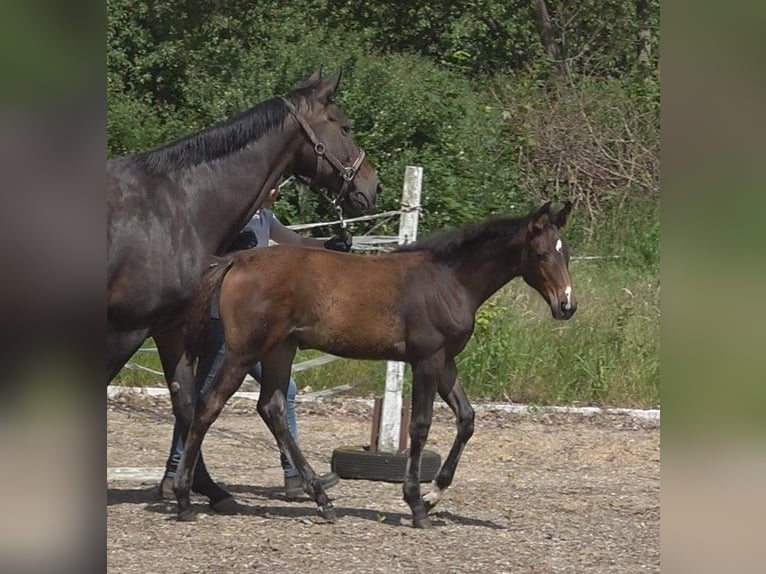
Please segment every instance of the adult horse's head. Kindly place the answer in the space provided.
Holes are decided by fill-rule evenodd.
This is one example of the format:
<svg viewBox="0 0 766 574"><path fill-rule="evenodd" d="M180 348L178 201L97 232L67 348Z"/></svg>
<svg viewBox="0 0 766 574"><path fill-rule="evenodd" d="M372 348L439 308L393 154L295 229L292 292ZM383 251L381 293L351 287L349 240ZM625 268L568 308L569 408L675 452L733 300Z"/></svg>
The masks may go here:
<svg viewBox="0 0 766 574"><path fill-rule="evenodd" d="M323 187L335 192L335 201L357 213L367 211L374 207L381 189L380 180L376 171L352 136L350 121L333 100L343 72L339 71L332 76L323 78L320 71L315 72L309 79L295 87L284 99L290 115L298 124L306 140L297 156L292 170L294 174L310 180L313 186Z"/></svg>
<svg viewBox="0 0 766 574"><path fill-rule="evenodd" d="M550 201L531 216L527 231L527 238L522 256L522 278L543 296L550 306L554 319L569 319L576 312L577 304L568 267L569 263L569 251L566 242L561 238L559 233L565 226L573 204L568 201L561 210L555 213L550 211Z"/></svg>

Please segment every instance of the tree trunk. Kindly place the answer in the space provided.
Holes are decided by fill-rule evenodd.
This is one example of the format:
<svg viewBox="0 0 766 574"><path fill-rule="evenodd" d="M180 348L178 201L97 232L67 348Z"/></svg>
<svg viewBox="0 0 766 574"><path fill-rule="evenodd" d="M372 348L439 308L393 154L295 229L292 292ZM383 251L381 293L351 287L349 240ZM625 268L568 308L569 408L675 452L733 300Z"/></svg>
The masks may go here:
<svg viewBox="0 0 766 574"><path fill-rule="evenodd" d="M635 0L636 12L638 27L637 38L638 36L638 49L637 62L640 73L645 77L649 75L651 68L651 24L649 0Z"/></svg>
<svg viewBox="0 0 766 574"><path fill-rule="evenodd" d="M556 43L547 7L544 0L533 0L532 5L534 12L537 29L543 46L549 59L563 76L566 71L565 64L562 59L560 47Z"/></svg>

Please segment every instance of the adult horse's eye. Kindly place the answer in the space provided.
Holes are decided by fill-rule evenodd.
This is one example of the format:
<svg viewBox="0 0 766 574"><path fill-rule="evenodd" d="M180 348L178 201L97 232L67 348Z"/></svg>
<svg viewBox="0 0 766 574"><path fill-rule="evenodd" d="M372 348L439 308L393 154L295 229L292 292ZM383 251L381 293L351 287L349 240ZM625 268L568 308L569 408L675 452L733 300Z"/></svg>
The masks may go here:
<svg viewBox="0 0 766 574"><path fill-rule="evenodd" d="M341 127L341 130L344 135L349 135L351 130L349 126L345 125Z"/></svg>
<svg viewBox="0 0 766 574"><path fill-rule="evenodd" d="M545 261L547 257L547 253L543 252L538 252L536 255L537 259L540 261Z"/></svg>

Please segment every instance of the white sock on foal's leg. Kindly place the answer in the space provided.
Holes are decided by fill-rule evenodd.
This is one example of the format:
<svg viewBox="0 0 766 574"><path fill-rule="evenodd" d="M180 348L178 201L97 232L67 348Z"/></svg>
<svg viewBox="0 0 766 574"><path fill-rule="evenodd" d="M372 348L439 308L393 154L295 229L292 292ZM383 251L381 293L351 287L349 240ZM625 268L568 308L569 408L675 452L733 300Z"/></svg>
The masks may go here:
<svg viewBox="0 0 766 574"><path fill-rule="evenodd" d="M428 493L423 496L423 500L432 507L436 505L441 498L442 490L437 485L434 480L431 484L431 489Z"/></svg>

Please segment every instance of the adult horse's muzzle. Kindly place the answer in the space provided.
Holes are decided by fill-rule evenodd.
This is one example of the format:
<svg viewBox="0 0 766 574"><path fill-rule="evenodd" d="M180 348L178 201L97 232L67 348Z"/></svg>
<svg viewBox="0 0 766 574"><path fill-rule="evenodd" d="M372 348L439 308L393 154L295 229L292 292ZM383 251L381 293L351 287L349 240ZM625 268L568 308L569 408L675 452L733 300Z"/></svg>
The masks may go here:
<svg viewBox="0 0 766 574"><path fill-rule="evenodd" d="M366 213L372 210L376 206L379 195L382 193L382 186L379 178L375 170L370 167L369 172L365 175L358 174L353 183L353 187L349 191L344 199L349 211L358 214Z"/></svg>

